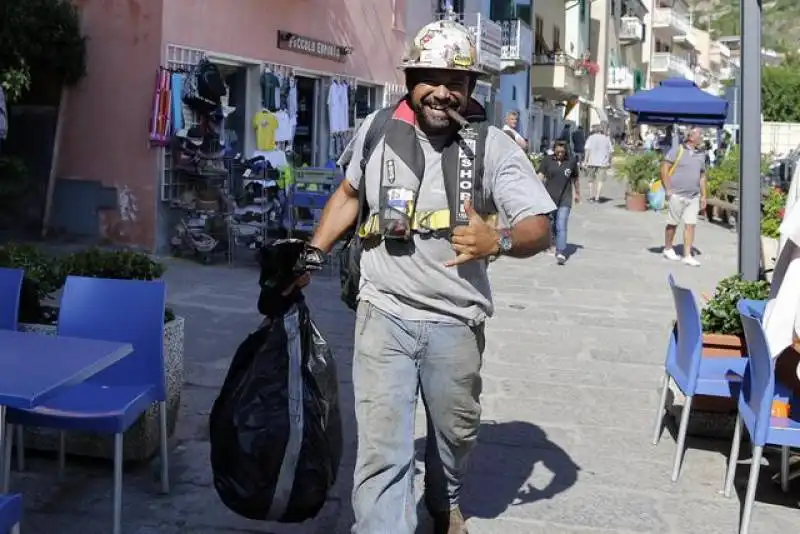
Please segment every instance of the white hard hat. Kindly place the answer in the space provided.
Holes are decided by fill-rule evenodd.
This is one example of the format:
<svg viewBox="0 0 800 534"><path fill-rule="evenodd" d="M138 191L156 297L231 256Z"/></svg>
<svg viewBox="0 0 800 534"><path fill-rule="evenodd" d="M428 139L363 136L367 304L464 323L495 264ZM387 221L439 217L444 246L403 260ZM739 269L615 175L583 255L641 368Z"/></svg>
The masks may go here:
<svg viewBox="0 0 800 534"><path fill-rule="evenodd" d="M477 47L473 36L469 29L453 20L440 20L426 25L419 31L411 42L399 67L404 70L417 68L440 69L465 71L479 75L487 74L478 65Z"/></svg>

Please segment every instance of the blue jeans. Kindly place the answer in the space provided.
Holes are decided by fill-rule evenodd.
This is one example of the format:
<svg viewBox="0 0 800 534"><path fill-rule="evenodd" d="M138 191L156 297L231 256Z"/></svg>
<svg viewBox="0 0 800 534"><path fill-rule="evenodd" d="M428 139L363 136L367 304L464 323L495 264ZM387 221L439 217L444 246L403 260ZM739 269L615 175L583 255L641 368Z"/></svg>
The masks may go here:
<svg viewBox="0 0 800 534"><path fill-rule="evenodd" d="M567 246L567 237L568 219L570 214L571 208L570 206L561 206L554 212L550 213L551 230L552 242L555 242L556 253L565 253Z"/></svg>
<svg viewBox="0 0 800 534"><path fill-rule="evenodd" d="M457 504L468 457L477 439L481 413L479 398L482 385L480 375L484 345L483 326L470 327L465 324L410 321L388 315L363 300L357 310L353 375L358 446L354 477L353 502L355 517L354 534L414 534L417 521L414 494L415 455L414 442L415 414L419 393L424 404L428 420L425 459L426 504L433 511L447 511Z"/></svg>

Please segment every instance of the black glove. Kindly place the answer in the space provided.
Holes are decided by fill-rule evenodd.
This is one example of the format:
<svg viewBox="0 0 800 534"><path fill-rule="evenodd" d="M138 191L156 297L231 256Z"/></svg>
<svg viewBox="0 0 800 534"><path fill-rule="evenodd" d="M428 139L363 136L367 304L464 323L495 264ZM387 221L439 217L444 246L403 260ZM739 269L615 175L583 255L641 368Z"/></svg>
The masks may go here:
<svg viewBox="0 0 800 534"><path fill-rule="evenodd" d="M320 271L327 261L327 254L317 247L307 244L305 250L305 266L307 271Z"/></svg>

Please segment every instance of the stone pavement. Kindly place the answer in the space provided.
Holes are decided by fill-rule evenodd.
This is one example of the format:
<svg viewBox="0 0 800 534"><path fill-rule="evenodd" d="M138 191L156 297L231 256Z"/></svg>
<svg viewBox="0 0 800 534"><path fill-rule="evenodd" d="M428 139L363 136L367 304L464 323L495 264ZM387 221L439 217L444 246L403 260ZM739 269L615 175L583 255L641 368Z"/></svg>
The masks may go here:
<svg viewBox="0 0 800 534"><path fill-rule="evenodd" d="M492 266L497 312L488 325L484 378L484 422L462 502L473 534L682 533L735 533L746 468L739 471L739 498L725 499L718 492L724 473L728 442L690 440L682 478L676 486L669 481L674 442L668 431L657 448L649 444L668 327L673 313L665 281L668 272L699 293L712 291L717 280L735 271L735 234L703 223L699 229L700 269L669 263L659 255L663 218L651 213L631 213L622 209L619 186L610 187L613 200L601 205L578 205L571 220L570 241L577 249L567 265L559 268L548 255L525 261L503 259ZM300 526L260 524L234 517L218 500L211 484L207 416L237 344L260 322L254 307L257 295L255 268L204 266L168 260L169 302L186 320L186 390L171 458L173 487L170 497L156 495L157 459L151 466L130 466L125 475L124 512L125 534L212 534L258 533L346 534L351 521L349 493L355 447L350 378L353 315L339 302L336 277L318 276L307 292L314 317L338 358L345 417L346 452L339 481L320 517ZM69 459L66 480L56 481L54 458L31 458L27 473L13 475L13 487L24 492L26 503L24 534L97 534L109 532L111 505L111 466ZM776 469L771 457L754 514L753 534L788 532L798 523L797 497L781 498L767 479ZM424 420L419 415L418 436L423 436Z"/></svg>

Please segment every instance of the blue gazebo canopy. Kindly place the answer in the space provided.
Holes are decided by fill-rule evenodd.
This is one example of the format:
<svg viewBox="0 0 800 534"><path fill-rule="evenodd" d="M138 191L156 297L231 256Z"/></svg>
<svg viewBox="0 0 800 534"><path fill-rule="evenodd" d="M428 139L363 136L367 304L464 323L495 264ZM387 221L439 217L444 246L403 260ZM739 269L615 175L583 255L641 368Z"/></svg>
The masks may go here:
<svg viewBox="0 0 800 534"><path fill-rule="evenodd" d="M663 81L658 87L648 90L642 90L624 99L624 110L636 114L638 123L671 123L710 126L721 126L726 122L728 102L724 99L710 94L697 87L693 82L683 78L673 78Z"/></svg>

